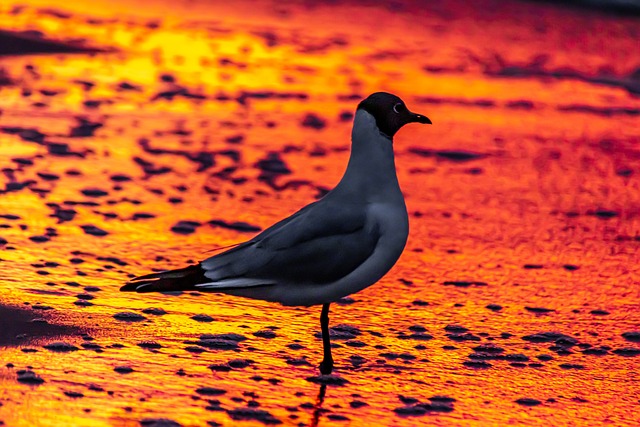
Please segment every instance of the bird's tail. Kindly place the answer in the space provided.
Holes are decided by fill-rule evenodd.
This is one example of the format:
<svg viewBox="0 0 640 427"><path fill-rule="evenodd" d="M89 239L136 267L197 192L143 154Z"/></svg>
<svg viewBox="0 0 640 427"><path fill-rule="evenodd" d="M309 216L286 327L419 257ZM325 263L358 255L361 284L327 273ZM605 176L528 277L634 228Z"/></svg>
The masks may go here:
<svg viewBox="0 0 640 427"><path fill-rule="evenodd" d="M130 280L129 282L120 288L120 291L129 292L170 292L190 290L194 290L196 284L205 283L211 281L204 276L205 271L198 263L184 268L140 276Z"/></svg>

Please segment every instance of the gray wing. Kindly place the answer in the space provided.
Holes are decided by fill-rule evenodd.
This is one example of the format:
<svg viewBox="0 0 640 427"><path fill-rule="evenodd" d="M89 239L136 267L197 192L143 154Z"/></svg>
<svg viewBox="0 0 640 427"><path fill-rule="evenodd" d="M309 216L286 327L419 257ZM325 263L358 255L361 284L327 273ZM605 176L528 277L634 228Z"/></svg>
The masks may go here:
<svg viewBox="0 0 640 427"><path fill-rule="evenodd" d="M305 283L330 283L346 275L355 269L371 255L377 243L379 236L377 228L367 220L366 211L362 205L348 204L337 204L324 199L304 208L293 215L277 223L251 240L235 248L200 262L206 277L213 280L209 287L213 288L255 286L262 284L270 284L300 282Z"/></svg>

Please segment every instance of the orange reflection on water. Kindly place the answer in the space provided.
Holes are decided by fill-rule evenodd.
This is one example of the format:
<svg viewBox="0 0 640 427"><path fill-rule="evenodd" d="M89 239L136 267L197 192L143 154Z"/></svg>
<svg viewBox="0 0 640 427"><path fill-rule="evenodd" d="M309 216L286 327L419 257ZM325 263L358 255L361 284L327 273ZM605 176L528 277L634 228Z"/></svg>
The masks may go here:
<svg viewBox="0 0 640 427"><path fill-rule="evenodd" d="M13 82L0 88L1 241L3 245L0 296L7 334L1 335L0 420L10 426L57 425L138 425L145 418L168 418L186 426L216 423L256 425L279 421L285 425L519 425L636 425L638 388L635 370L638 325L639 165L638 136L637 20L530 3L506 3L499 13L483 5L397 3L395 10L369 4L281 5L267 1L238 4L96 1L88 11L85 2L70 0L58 12L49 1L30 0L19 10L12 1L0 7L0 29L38 31L55 40L83 39L104 53L1 56L0 67ZM411 216L410 243L397 266L381 282L331 309L332 326L344 325L334 356L343 386L329 386L325 392L308 378L316 375L321 353L317 308L292 308L216 295L129 295L117 291L129 276L179 266L207 256L207 250L245 240L253 234L220 225L237 221L264 228L313 200L338 182L347 162L352 111L361 98L379 89L394 92L434 121L433 127L406 127L395 139L398 173ZM227 349L207 347L202 334L232 334L246 338ZM194 221L194 233L181 234L170 230L180 221ZM45 382L31 385L18 370L32 369ZM145 316L136 322L113 318L123 311ZM260 162L270 158L279 173L266 173ZM45 347L62 340L68 347Z"/></svg>

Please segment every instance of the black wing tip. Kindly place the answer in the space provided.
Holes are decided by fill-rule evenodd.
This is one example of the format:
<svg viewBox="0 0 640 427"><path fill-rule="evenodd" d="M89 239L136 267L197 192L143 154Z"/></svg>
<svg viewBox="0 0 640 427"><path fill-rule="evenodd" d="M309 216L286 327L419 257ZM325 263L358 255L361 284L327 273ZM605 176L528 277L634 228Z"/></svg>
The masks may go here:
<svg viewBox="0 0 640 427"><path fill-rule="evenodd" d="M198 263L184 268L154 273L132 278L124 285L120 289L121 292L135 292L139 293L156 292L172 292L183 291L191 288L195 283L202 283L202 280L207 280L204 276L204 271Z"/></svg>
<svg viewBox="0 0 640 427"><path fill-rule="evenodd" d="M139 285L138 283L133 283L129 282L121 287L119 290L121 291L119 292L135 292L137 289Z"/></svg>
<svg viewBox="0 0 640 427"><path fill-rule="evenodd" d="M164 271L151 273L140 276L135 277L130 279L128 283L134 282L138 282L147 280L160 278L162 274L168 273L172 271L170 270L166 270Z"/></svg>
<svg viewBox="0 0 640 427"><path fill-rule="evenodd" d="M130 279L129 282L136 282L147 281L157 279L174 278L179 277L183 277L187 274L192 272L197 271L201 268L201 263L193 264L186 267L178 269L170 270L165 270L151 273L140 276L135 277Z"/></svg>
<svg viewBox="0 0 640 427"><path fill-rule="evenodd" d="M152 292L152 285L157 281L147 281L145 282L142 281L138 282L129 282L120 288L120 292L136 292L140 293L147 292Z"/></svg>

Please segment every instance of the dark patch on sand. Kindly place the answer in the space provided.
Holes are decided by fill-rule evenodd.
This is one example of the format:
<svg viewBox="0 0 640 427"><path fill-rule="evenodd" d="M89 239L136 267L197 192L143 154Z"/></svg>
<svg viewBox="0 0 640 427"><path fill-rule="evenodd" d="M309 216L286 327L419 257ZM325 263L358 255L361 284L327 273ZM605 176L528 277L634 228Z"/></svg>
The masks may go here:
<svg viewBox="0 0 640 427"><path fill-rule="evenodd" d="M481 159L488 156L487 154L462 150L436 150L420 147L409 147L407 152L423 157L435 157L441 160L446 160L454 162L464 162Z"/></svg>
<svg viewBox="0 0 640 427"><path fill-rule="evenodd" d="M257 421L262 423L266 425L273 425L282 424L282 422L267 411L258 409L248 408L237 408L235 409L226 410L229 417L235 421Z"/></svg>
<svg viewBox="0 0 640 427"><path fill-rule="evenodd" d="M145 427L179 427L182 425L177 422L173 420L165 418L146 418L140 421L140 426Z"/></svg>
<svg viewBox="0 0 640 427"><path fill-rule="evenodd" d="M37 32L17 32L0 30L0 55L4 56L13 55L41 54L62 53L87 53L106 52L106 50L74 43L53 40L49 39Z"/></svg>
<svg viewBox="0 0 640 427"><path fill-rule="evenodd" d="M517 403L524 406L536 406L541 404L542 402L536 399L530 398L521 398L514 401Z"/></svg>
<svg viewBox="0 0 640 427"><path fill-rule="evenodd" d="M396 414L403 417L421 416L431 413L445 413L452 412L454 409L453 405L456 399L445 396L435 396L429 399L431 403L421 402L416 398L399 395L398 397L405 406L400 407L393 409Z"/></svg>
<svg viewBox="0 0 640 427"><path fill-rule="evenodd" d="M63 336L78 335L87 331L78 327L56 324L47 319L47 322L34 322L34 319L43 318L43 311L40 310L36 313L28 309L0 305L0 316L3 326L0 330L0 347L5 346L15 346L29 344L38 339L45 338L54 338L58 339Z"/></svg>

